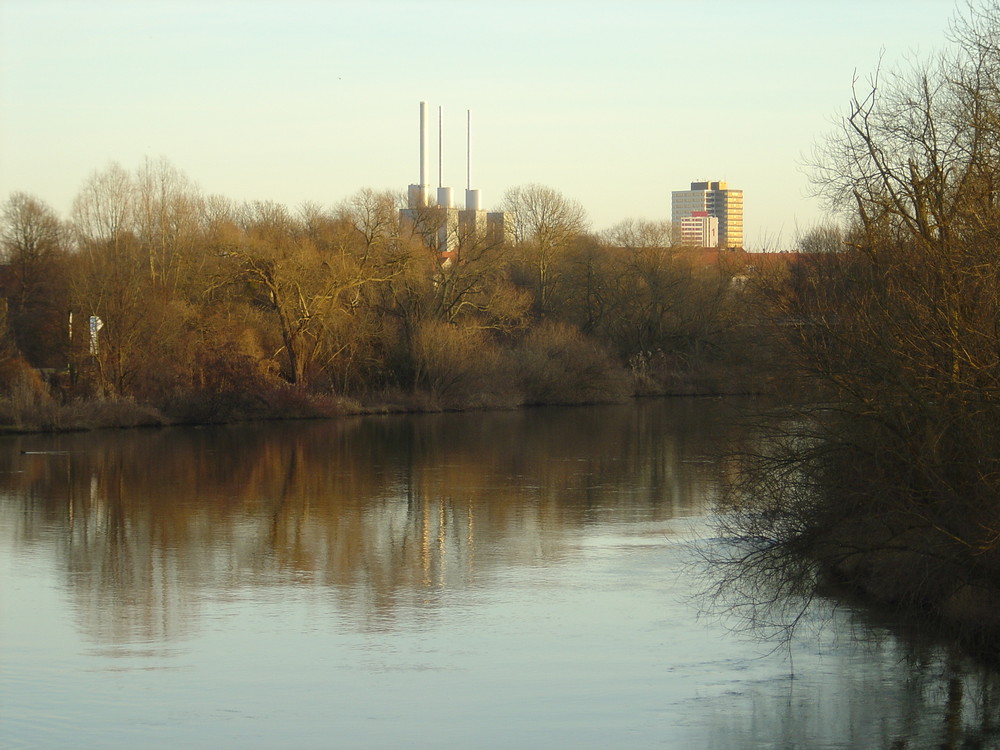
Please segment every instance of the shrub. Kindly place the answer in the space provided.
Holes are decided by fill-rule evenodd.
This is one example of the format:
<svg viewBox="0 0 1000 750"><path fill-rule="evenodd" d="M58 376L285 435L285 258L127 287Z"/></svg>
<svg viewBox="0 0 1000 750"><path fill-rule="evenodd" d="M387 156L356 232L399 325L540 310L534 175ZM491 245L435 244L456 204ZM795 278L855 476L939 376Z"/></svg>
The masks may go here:
<svg viewBox="0 0 1000 750"><path fill-rule="evenodd" d="M417 388L426 393L430 400L428 407L445 409L462 408L506 407L517 405L518 395L506 368L503 358L495 345L481 329L463 327L436 321L422 323L412 341L412 353Z"/></svg>
<svg viewBox="0 0 1000 750"><path fill-rule="evenodd" d="M626 399L630 394L629 377L621 366L615 363L605 350L571 326L557 323L542 323L530 333L513 353L516 363L525 403L532 404L575 404L617 402Z"/></svg>

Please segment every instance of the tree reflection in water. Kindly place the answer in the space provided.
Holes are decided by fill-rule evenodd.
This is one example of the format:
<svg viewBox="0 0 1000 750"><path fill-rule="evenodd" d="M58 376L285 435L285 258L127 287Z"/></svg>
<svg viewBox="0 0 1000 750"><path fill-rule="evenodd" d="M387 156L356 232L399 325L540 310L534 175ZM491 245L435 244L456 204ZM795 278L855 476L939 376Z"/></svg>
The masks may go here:
<svg viewBox="0 0 1000 750"><path fill-rule="evenodd" d="M677 541L663 537L682 518L700 530L728 466L712 459L741 433L721 402L682 400L585 409L548 409L485 414L438 415L16 438L0 442L0 523L15 546L52 549L80 631L106 655L127 663L137 651L164 653L195 640L223 601L240 606L272 596L335 604L339 628L391 641L420 617L433 623L450 615L445 602L456 593L489 590L514 571L557 570L580 563L580 541L619 528L655 534L657 546ZM796 679L745 680L739 696L722 689L712 704L711 741L718 748L764 743L806 748L815 737L842 736L841 723L881 747L969 747L996 745L1000 689L997 672L969 662L940 646L908 636L897 623L876 622L842 605L829 626L847 634L850 620L864 648L854 655L825 656L822 638L797 638L789 647ZM698 669L719 670L730 656L695 654L662 679L706 680ZM758 608L749 618L782 626L784 621ZM660 641L689 626L664 620ZM690 711L699 704L685 697L677 710L664 699L663 711ZM808 609L808 625L824 618L822 606ZM767 600L767 587L757 582L756 601ZM655 577L675 577L676 570L664 570ZM723 543L701 538L701 547ZM775 603L795 600L771 595Z"/></svg>
<svg viewBox="0 0 1000 750"><path fill-rule="evenodd" d="M918 622L888 608L877 609L823 586L813 562L780 545L768 545L764 539L744 536L745 525L718 514L711 525L717 536L697 543L690 571L700 581L698 593L702 613L723 622L740 636L768 644L774 652L782 652L788 660L789 676L785 692L771 701L769 711L776 711L763 724L782 727L782 746L797 747L810 735L815 715L801 710L795 685L805 676L796 669L796 660L803 655L807 670L823 652L810 650L826 636L849 636L859 656L848 660L828 690L832 704L842 693L866 697L853 706L852 724L861 727L882 726L878 744L870 746L895 749L928 747L929 738L942 750L1000 747L1000 669L964 653L948 632L930 632L927 622ZM720 717L728 732L740 733L729 718ZM885 670L873 669L873 665L888 665ZM885 718L899 714L900 722Z"/></svg>
<svg viewBox="0 0 1000 750"><path fill-rule="evenodd" d="M559 560L566 528L597 522L652 521L702 512L710 484L681 466L690 455L705 455L717 442L707 420L664 419L663 411L640 416L627 407L585 409L546 409L474 415L434 415L82 435L20 438L0 453L0 472L10 480L9 491L31 507L18 517L24 541L55 533L61 546L84 628L97 640L112 643L135 636L156 639L181 636L198 618L198 591L293 582L328 586L370 628L391 624L397 603L422 601L429 590L471 585L496 566Z"/></svg>

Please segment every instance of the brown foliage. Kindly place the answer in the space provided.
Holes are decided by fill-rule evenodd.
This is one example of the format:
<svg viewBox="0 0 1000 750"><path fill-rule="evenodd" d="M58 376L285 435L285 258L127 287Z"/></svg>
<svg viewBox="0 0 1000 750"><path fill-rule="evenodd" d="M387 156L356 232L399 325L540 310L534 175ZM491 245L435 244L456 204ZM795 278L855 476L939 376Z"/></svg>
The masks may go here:
<svg viewBox="0 0 1000 750"><path fill-rule="evenodd" d="M627 398L631 391L628 377L623 369L598 344L582 335L574 328L560 323L542 323L530 332L513 353L526 404L575 404L617 402Z"/></svg>
<svg viewBox="0 0 1000 750"><path fill-rule="evenodd" d="M428 321L421 324L413 340L413 356L416 386L430 395L431 403L439 408L509 407L517 404L518 399L502 355L483 330L435 321Z"/></svg>

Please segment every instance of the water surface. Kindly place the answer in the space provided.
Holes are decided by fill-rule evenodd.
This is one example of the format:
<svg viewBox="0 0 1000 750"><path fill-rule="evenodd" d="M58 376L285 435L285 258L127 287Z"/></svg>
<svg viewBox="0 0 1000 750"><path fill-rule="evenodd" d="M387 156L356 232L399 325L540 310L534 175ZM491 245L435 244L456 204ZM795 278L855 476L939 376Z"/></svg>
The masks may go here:
<svg viewBox="0 0 1000 750"><path fill-rule="evenodd" d="M677 400L581 409L556 409L10 438L0 444L0 745L5 747L287 748L928 747L997 746L998 677L934 647L921 648L881 627L868 628L847 608L816 607L799 637L782 647L733 635L724 621L700 617L691 549L714 543L709 514L727 466L712 457L741 439L727 401Z"/></svg>

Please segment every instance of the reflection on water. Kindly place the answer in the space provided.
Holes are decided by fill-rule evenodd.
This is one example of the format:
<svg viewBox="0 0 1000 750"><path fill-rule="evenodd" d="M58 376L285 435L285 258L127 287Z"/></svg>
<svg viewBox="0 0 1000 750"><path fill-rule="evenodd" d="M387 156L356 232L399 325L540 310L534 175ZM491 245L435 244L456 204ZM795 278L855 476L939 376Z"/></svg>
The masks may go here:
<svg viewBox="0 0 1000 750"><path fill-rule="evenodd" d="M998 680L931 649L921 653L886 635L855 644L846 616L833 641L819 634L793 644L796 679L788 680L789 664L765 645L747 644L697 620L683 571L684 542L699 534L716 492L720 464L709 458L738 438L725 401L678 400L583 409L554 409L11 438L0 443L1 740L47 746L91 736L94 746L374 747L649 746L691 741L691 746L919 747L930 738L943 746L995 736Z"/></svg>
<svg viewBox="0 0 1000 750"><path fill-rule="evenodd" d="M588 410L536 410L487 414L381 418L86 435L15 439L0 448L0 471L12 500L1 508L20 543L51 538L72 581L82 626L92 638L113 643L134 638L168 638L182 632L196 616L193 591L310 582L333 586L368 624L386 624L401 599L420 600L428 589L471 585L497 567L560 560L566 530L596 523L644 522L701 512L711 495L704 477L682 465L711 451L717 438L706 421L681 431L662 412L608 408Z"/></svg>

